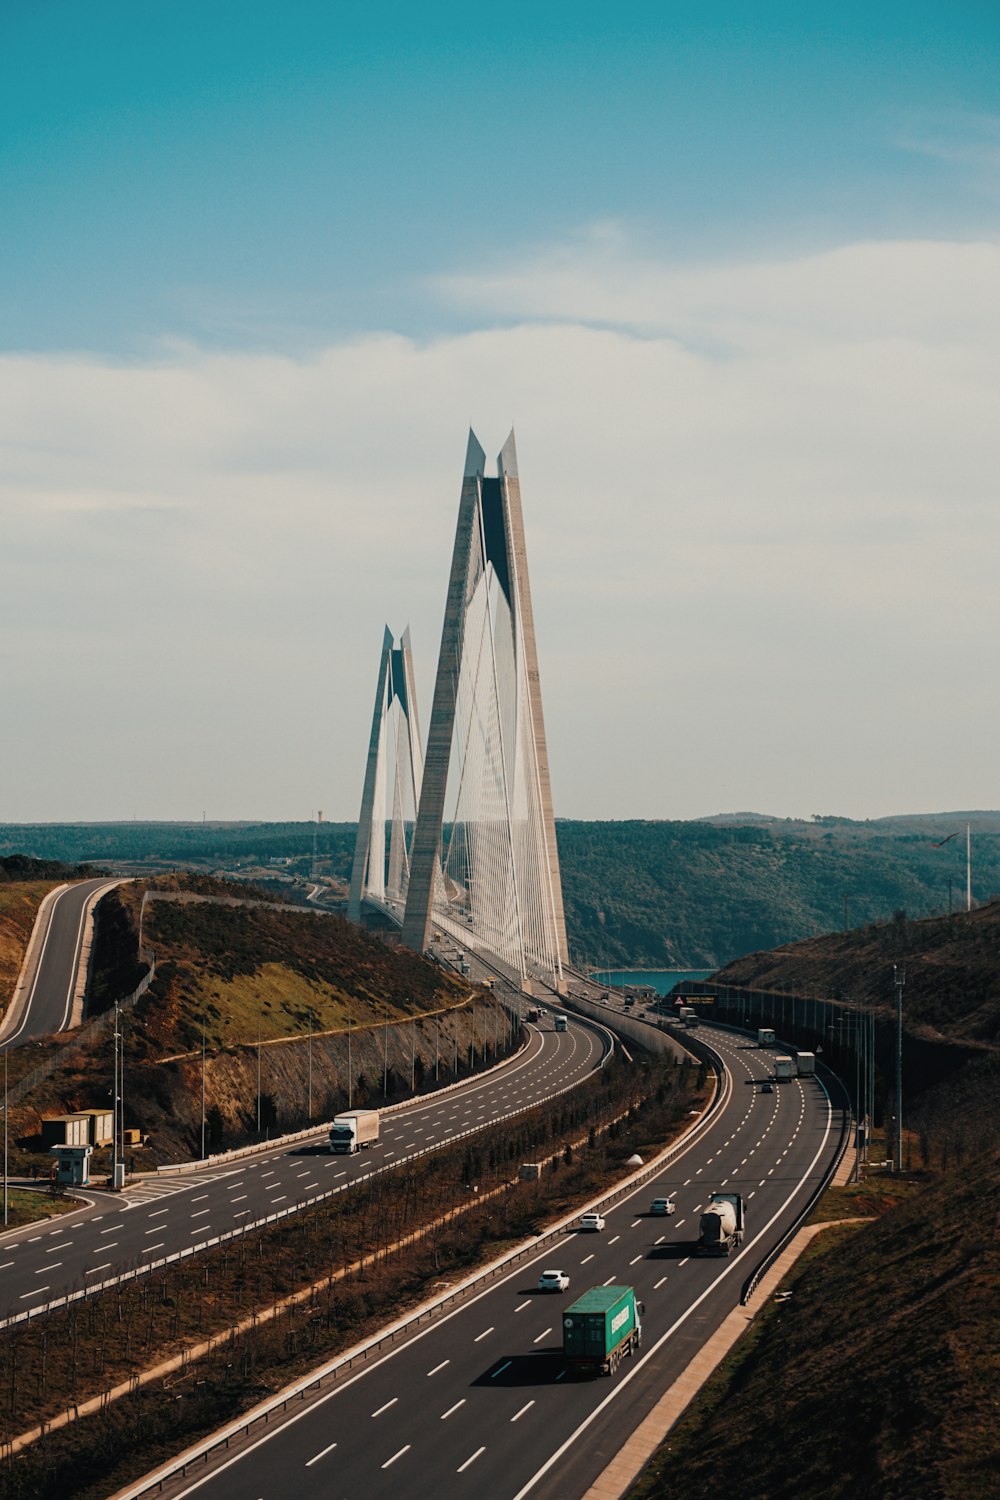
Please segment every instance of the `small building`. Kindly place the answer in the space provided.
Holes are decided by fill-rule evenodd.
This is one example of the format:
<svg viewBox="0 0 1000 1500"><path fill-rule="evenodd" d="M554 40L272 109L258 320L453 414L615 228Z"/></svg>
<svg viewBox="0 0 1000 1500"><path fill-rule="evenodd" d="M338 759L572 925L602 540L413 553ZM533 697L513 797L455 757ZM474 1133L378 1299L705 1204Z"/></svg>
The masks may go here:
<svg viewBox="0 0 1000 1500"><path fill-rule="evenodd" d="M54 1145L49 1148L54 1160L55 1182L72 1186L89 1186L89 1161L93 1148L88 1144L81 1145Z"/></svg>
<svg viewBox="0 0 1000 1500"><path fill-rule="evenodd" d="M86 1113L72 1113L43 1118L41 1124L43 1146L50 1148L65 1146L81 1147L90 1145L90 1119Z"/></svg>
<svg viewBox="0 0 1000 1500"><path fill-rule="evenodd" d="M522 1181L528 1181L539 1180L542 1176L544 1163L524 1163L520 1165L518 1172L518 1178Z"/></svg>

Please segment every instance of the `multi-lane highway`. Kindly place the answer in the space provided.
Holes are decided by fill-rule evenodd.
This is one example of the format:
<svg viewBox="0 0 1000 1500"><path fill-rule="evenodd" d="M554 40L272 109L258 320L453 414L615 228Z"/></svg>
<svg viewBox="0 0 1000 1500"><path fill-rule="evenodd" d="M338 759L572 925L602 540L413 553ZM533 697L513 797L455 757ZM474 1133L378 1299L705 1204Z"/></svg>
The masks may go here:
<svg viewBox="0 0 1000 1500"><path fill-rule="evenodd" d="M0 1023L0 1048L21 1045L34 1039L64 1030L71 1024L76 983L86 931L86 911L88 903L96 893L110 889L120 882L104 877L77 882L56 893L48 907L48 918L32 941L37 951L29 952L29 965L35 969L22 995Z"/></svg>
<svg viewBox="0 0 1000 1500"><path fill-rule="evenodd" d="M610 1040L599 1028L572 1023L565 1033L555 1033L550 1020L544 1028L530 1026L527 1046L508 1063L457 1088L426 1096L384 1116L380 1144L352 1157L329 1156L324 1136L282 1145L248 1157L130 1186L122 1195L98 1194L96 1205L63 1217L56 1226L32 1225L0 1239L0 1319L37 1309L79 1288L97 1285L122 1273L212 1241L217 1236L307 1203L367 1176L377 1168L444 1143L511 1112L524 1109L582 1080L601 1063Z"/></svg>
<svg viewBox="0 0 1000 1500"><path fill-rule="evenodd" d="M842 1109L817 1078L795 1080L765 1094L759 1089L770 1059L746 1039L714 1029L707 1033L726 1067L722 1102L710 1121L657 1178L607 1210L604 1233L573 1232L441 1316L403 1343L268 1425L220 1452L196 1478L168 1482L165 1494L227 1500L362 1496L369 1500L405 1493L482 1497L486 1500L562 1500L582 1495L739 1298L742 1283L790 1224L832 1161L841 1139ZM645 1305L643 1349L611 1378L579 1379L568 1372L561 1356L561 1316L572 1297L601 1284L632 1284ZM713 1189L742 1191L747 1200L747 1237L729 1258L700 1258L695 1248L700 1212ZM548 1266L565 1270L572 1280L564 1296L537 1292L537 1277ZM648 1216L651 1197L676 1193L677 1215L667 1219Z"/></svg>

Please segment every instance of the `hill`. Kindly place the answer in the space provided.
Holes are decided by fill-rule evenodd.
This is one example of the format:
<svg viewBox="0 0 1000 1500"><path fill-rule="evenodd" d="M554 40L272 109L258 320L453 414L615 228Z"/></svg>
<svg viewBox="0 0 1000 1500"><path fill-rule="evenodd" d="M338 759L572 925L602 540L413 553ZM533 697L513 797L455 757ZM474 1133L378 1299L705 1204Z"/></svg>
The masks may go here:
<svg viewBox="0 0 1000 1500"><path fill-rule="evenodd" d="M571 952L575 963L597 967L712 968L740 955L823 933L885 920L901 909L914 918L964 905L965 873L964 835L935 845L973 825L973 891L979 901L1000 890L1000 814L956 812L858 822L825 814L806 822L743 813L696 821L556 822ZM57 825L0 825L0 850L70 860L95 859L127 866L131 872L186 867L229 876L269 868L304 885L315 872L343 882L349 874L355 834L354 824L122 823Z"/></svg>
<svg viewBox="0 0 1000 1500"><path fill-rule="evenodd" d="M1000 1274L995 1193L1000 1157L996 1148L956 1171L952 1170L863 1229L834 1231L835 1240L785 1282L793 1296L762 1315L725 1378L715 1381L681 1423L635 1494L649 1500L679 1492L692 1497L738 1492L741 1500L797 1500L806 1495L838 1500L863 1496L889 1500L984 1500L995 1495L1000 1449L996 1412L998 1308L996 1295Z"/></svg>

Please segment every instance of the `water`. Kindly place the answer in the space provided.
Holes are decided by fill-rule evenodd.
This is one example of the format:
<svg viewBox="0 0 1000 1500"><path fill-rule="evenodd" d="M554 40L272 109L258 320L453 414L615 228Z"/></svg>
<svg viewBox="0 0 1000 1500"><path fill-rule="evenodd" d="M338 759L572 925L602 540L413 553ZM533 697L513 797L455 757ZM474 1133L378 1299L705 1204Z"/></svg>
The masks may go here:
<svg viewBox="0 0 1000 1500"><path fill-rule="evenodd" d="M590 976L595 982L618 988L628 985L639 985L652 986L661 996L669 993L675 985L682 981L704 981L715 971L710 969L699 970L639 970L629 971L607 970L591 971Z"/></svg>

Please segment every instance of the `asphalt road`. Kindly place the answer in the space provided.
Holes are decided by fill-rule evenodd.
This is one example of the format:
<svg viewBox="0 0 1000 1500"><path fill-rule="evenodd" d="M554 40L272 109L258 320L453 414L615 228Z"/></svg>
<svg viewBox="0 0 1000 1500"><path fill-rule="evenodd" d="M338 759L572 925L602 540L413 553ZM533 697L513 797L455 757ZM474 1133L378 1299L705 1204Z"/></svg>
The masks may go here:
<svg viewBox="0 0 1000 1500"><path fill-rule="evenodd" d="M96 1194L97 1204L62 1218L55 1227L32 1225L0 1239L0 1318L37 1308L76 1289L95 1284L183 1249L203 1245L219 1235L368 1177L376 1168L411 1154L429 1150L472 1129L484 1128L504 1113L523 1109L580 1081L598 1066L605 1052L604 1038L594 1029L571 1022L566 1033L555 1033L550 1017L543 1027L529 1027L529 1045L506 1065L453 1090L425 1096L383 1118L380 1144L351 1156L331 1156L323 1134L235 1161L132 1185L119 1195Z"/></svg>
<svg viewBox="0 0 1000 1500"><path fill-rule="evenodd" d="M557 1252L550 1247L361 1369L214 1458L204 1472L166 1485L164 1494L218 1500L375 1500L406 1493L497 1500L567 1500L582 1494L738 1300L743 1282L784 1232L829 1164L840 1141L841 1114L818 1079L794 1080L764 1095L755 1082L768 1074L768 1055L740 1036L704 1028L727 1066L726 1098L710 1124L658 1177L609 1210L604 1233L569 1232ZM561 1355L561 1316L568 1302L593 1285L632 1284L645 1305L643 1349L611 1378L580 1378L567 1371ZM740 1190L748 1200L746 1240L730 1257L699 1258L695 1252L700 1213L712 1189ZM540 1294L534 1289L542 1268L568 1271L572 1281L567 1295ZM676 1193L677 1214L668 1220L647 1215L652 1197Z"/></svg>
<svg viewBox="0 0 1000 1500"><path fill-rule="evenodd" d="M84 937L84 918L87 902L95 891L112 888L118 882L105 877L81 881L70 886L55 898L34 976L25 1002L10 1019L10 1026L0 1033L0 1047L20 1046L33 1040L66 1029L70 1024L77 971Z"/></svg>

